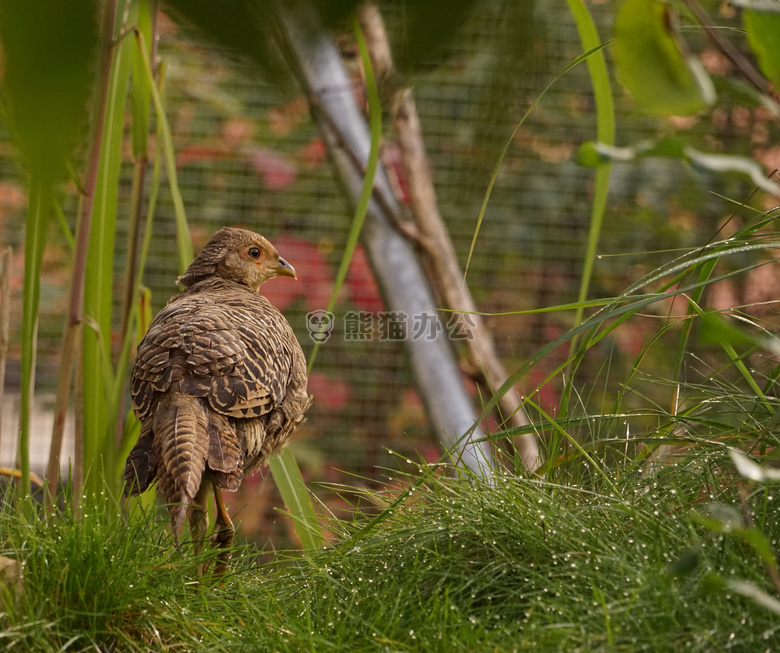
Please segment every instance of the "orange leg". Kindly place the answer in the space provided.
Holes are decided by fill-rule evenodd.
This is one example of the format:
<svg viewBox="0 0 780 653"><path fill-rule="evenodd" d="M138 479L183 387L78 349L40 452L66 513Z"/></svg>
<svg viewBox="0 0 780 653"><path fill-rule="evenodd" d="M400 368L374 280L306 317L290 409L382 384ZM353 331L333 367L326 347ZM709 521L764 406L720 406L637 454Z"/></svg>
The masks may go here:
<svg viewBox="0 0 780 653"><path fill-rule="evenodd" d="M209 489L209 485L204 482L188 508L188 518L195 556L201 555L208 528L208 521L207 502ZM200 564L198 568L198 575L202 576L206 570L206 564Z"/></svg>
<svg viewBox="0 0 780 653"><path fill-rule="evenodd" d="M224 573L230 558L230 553L229 548L232 544L235 532L235 528L226 508L222 495L221 489L217 487L216 483L212 483L215 498L216 508L216 512L214 532L214 546L218 546L224 550L218 556L219 560L214 571L215 575L220 575Z"/></svg>

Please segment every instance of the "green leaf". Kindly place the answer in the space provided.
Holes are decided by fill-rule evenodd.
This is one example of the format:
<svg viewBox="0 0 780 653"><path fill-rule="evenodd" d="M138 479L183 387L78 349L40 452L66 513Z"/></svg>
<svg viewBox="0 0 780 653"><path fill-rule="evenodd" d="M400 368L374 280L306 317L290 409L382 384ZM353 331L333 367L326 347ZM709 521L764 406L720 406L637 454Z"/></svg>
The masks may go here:
<svg viewBox="0 0 780 653"><path fill-rule="evenodd" d="M641 107L652 113L683 115L690 115L702 110L714 103L716 97L714 87L699 60L685 53L676 30L676 16L665 2L658 0L626 0L618 12L614 27L614 59L620 79Z"/></svg>
<svg viewBox="0 0 780 653"><path fill-rule="evenodd" d="M590 222L586 253L581 278L578 300L583 303L589 294L590 284L597 256L597 248L602 228L610 181L611 165L599 165L596 170L591 205ZM603 51L598 51L586 60L595 98L597 125L597 137L600 142L610 144L614 143L615 129L614 104L609 76ZM600 46L601 42L595 23L586 5L584 0L568 0L569 9L576 22L583 50L591 50ZM574 325L581 323L585 310L579 307L575 312ZM570 345L572 352L576 344L575 338Z"/></svg>
<svg viewBox="0 0 780 653"><path fill-rule="evenodd" d="M374 188L374 181L378 166L382 132L382 110L375 77L365 39L356 19L353 27L366 79L366 89L369 107L370 148L360 195L357 202L350 230L328 304L326 310L332 312L345 279L368 211ZM310 355L307 365L307 373L312 369L321 343L316 342Z"/></svg>
<svg viewBox="0 0 780 653"><path fill-rule="evenodd" d="M753 159L740 156L705 153L687 145L681 140L670 138L666 138L656 141L644 141L632 147L617 147L593 141L582 144L576 154L576 159L579 164L588 167L595 166L607 161L626 162L639 158L655 156L680 158L696 168L715 173L736 173L748 177L755 186L774 196L780 196L780 186L766 177L763 168Z"/></svg>
<svg viewBox="0 0 780 653"><path fill-rule="evenodd" d="M86 120L85 103L92 89L98 41L98 3L93 0L60 0L52 3L29 0L4 0L0 5L0 38L3 50L2 88L11 130L30 174L49 181L57 180L66 176L68 163L80 129Z"/></svg>
<svg viewBox="0 0 780 653"><path fill-rule="evenodd" d="M274 480L279 490L286 507L294 521L295 527L301 541L302 549L311 550L322 548L324 541L311 498L303 480L295 458L289 448L285 448L278 456L274 456L269 459L269 464Z"/></svg>
<svg viewBox="0 0 780 653"><path fill-rule="evenodd" d="M735 347L754 347L757 343L757 339L745 330L734 325L717 312L711 311L703 314L700 318L700 325L699 338L701 343L706 344L719 344L728 343Z"/></svg>
<svg viewBox="0 0 780 653"><path fill-rule="evenodd" d="M146 74L142 56L138 49L140 45L133 49L132 58L132 146L133 156L136 160L141 159L145 160L148 155L148 147L151 100L150 82ZM137 30L144 35L144 41L148 50L153 40L151 13L149 5L150 0L142 0L133 8L137 15Z"/></svg>
<svg viewBox="0 0 780 653"><path fill-rule="evenodd" d="M117 210L125 118L125 107L129 80L132 43L129 39L115 42L105 109L105 117L89 232L89 245L84 286L84 319L88 327L82 330L82 346L83 452L85 485L91 492L98 493L103 487L102 470L113 470L115 453L114 434L117 407L111 404L111 384L105 381L113 378L111 343L111 336L114 293L113 279ZM114 26L114 35L118 30L121 20L120 15Z"/></svg>
<svg viewBox="0 0 780 653"><path fill-rule="evenodd" d="M35 380L35 364L37 343L38 314L40 298L40 278L47 231L51 210L52 197L51 186L48 182L40 180L38 176L33 176L29 197L25 237L25 253L21 347L21 397L19 446L18 456L20 461L22 489L26 494L30 493L30 473L29 442L31 422L31 414Z"/></svg>
<svg viewBox="0 0 780 653"><path fill-rule="evenodd" d="M755 54L762 72L776 88L780 87L780 14L774 13L767 13L746 8L742 13L743 24L747 32L748 43Z"/></svg>
<svg viewBox="0 0 780 653"><path fill-rule="evenodd" d="M173 203L177 229L177 242L179 265L179 273L182 275L194 258L194 254L184 205L178 183L172 133L165 112L165 108L162 95L155 83L150 61L142 32L136 30L136 38L138 42L138 52L154 105L159 126L159 133L162 138L162 146L168 179L170 193Z"/></svg>

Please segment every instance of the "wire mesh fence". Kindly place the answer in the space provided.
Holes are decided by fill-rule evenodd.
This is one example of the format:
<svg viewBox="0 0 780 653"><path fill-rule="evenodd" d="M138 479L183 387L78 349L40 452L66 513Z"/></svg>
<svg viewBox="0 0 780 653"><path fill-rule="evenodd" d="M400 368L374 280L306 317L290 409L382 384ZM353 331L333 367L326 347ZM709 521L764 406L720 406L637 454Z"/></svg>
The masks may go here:
<svg viewBox="0 0 780 653"><path fill-rule="evenodd" d="M307 327L307 313L326 308L350 225L350 210L331 172L325 148L310 118L307 101L294 86L266 82L256 69L161 16L159 55L166 64L166 107L175 138L178 177L196 250L222 225L243 226L265 234L297 269L300 280L275 279L262 290L286 314L308 355L314 344ZM583 50L565 3L494 0L478 3L452 43L434 59L407 71L400 82L413 88L442 213L464 267L488 186L501 151L538 93ZM480 310L496 314L576 301L590 219L592 171L575 163L578 144L595 137L594 102L586 65L574 67L554 85L512 139L497 176L469 267L468 282ZM364 254L358 250L337 303L333 333L320 349L309 386L316 399L307 424L292 445L308 480L334 482L383 477L382 468L397 466L397 455L435 459L440 453L409 371L401 337L382 336L386 310ZM650 159L614 166L610 200L591 297L612 296L677 250L706 242L734 209L724 197L744 199L752 189L748 181L689 170L678 161ZM660 130L687 129L698 146L707 149L771 150L778 128L759 111L726 105L692 125L642 116L616 85L618 144L631 145ZM70 251L57 222L52 225L44 267L37 367L38 411L45 419L56 382L59 340L66 300ZM498 348L510 370L571 326L570 312L488 318ZM21 291L25 182L18 171L7 132L0 133L0 239L15 249L12 290L16 299ZM145 279L156 310L176 291L175 223L170 196L161 192ZM258 480L246 482L242 497L252 496L256 510L244 514L244 532L267 535L268 524L257 516L278 503L270 483L257 487ZM601 352L616 366L635 357L648 325L619 331ZM131 169L129 159L120 190L115 277L124 274ZM739 301L778 295L777 269L773 265L765 277L730 289ZM521 381L524 391L531 392L563 358L556 351ZM396 175L403 196L404 179L387 121L382 160ZM10 398L18 388L18 329L13 333L6 392ZM3 427L2 465L13 465L15 428L10 414ZM405 27L402 6L384 8L391 41ZM542 387L534 399L547 409L556 405L559 391L554 380ZM590 6L602 30L610 23L615 3L601 1ZM63 220L73 228L77 198L72 188L63 195ZM349 315L372 316L360 338L350 338ZM45 450L49 435L45 420L35 433L36 449ZM19 302L13 302L12 325L20 324ZM604 357L585 374L597 379ZM464 373L463 379L479 402L475 383ZM352 91L360 93L359 75Z"/></svg>

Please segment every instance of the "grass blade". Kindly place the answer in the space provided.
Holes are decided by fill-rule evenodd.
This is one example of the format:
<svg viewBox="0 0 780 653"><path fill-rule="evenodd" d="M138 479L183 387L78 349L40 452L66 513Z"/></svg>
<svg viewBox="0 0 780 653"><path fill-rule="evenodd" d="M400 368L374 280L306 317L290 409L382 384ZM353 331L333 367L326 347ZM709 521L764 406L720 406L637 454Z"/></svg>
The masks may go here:
<svg viewBox="0 0 780 653"><path fill-rule="evenodd" d="M363 226L373 192L375 176L378 166L382 126L381 106L368 50L357 19L352 23L365 73L368 100L371 141L369 155L360 196L357 203L350 231L327 308L329 312L333 310L337 297L346 277L350 262ZM312 525L316 523L316 513L293 455L286 449L282 454L270 460L271 469L276 483L295 522L296 528L304 548L319 548L324 540L321 530L315 535L311 531ZM313 368L320 343L315 343L307 365L307 373Z"/></svg>
<svg viewBox="0 0 780 653"><path fill-rule="evenodd" d="M576 66L602 50L609 43L602 43L577 57L550 81L537 97L516 126L503 148L497 161L486 192L479 214L470 246L464 271L464 281L466 277L484 216L501 166L511 144L520 128L548 91L568 72Z"/></svg>
<svg viewBox="0 0 780 653"><path fill-rule="evenodd" d="M311 498L304 482L295 458L293 454L289 448L285 448L282 453L269 459L269 464L274 480L293 521L303 549L309 550L322 548L324 539Z"/></svg>
<svg viewBox="0 0 780 653"><path fill-rule="evenodd" d="M48 224L51 210L52 191L51 182L33 177L30 190L25 238L25 256L23 298L23 310L21 340L21 399L20 430L18 446L18 457L20 462L22 491L26 494L30 494L30 423L34 391L38 317L40 294L40 278Z"/></svg>
<svg viewBox="0 0 780 653"><path fill-rule="evenodd" d="M356 18L353 24L356 39L365 75L369 111L370 131L370 149L360 195L356 207L350 231L334 284L330 299L326 311L331 312L335 305L337 297L346 277L347 272L365 220L374 188L374 180L378 166L382 129L382 111L376 82L369 54L362 31ZM307 372L311 372L321 343L316 342L308 361Z"/></svg>
<svg viewBox="0 0 780 653"><path fill-rule="evenodd" d="M610 145L614 144L615 132L614 105L609 76L603 52L595 50L601 43L593 18L583 0L567 0L570 11L576 23L583 49L594 53L586 60L594 92L597 126L597 137L599 141ZM586 253L578 298L578 302L584 302L587 297L596 257L596 251L602 227L608 192L611 168L611 164L603 163L596 168L593 199L591 206L591 216ZM583 308L577 308L575 314L575 325L582 320Z"/></svg>
<svg viewBox="0 0 780 653"><path fill-rule="evenodd" d="M194 254L183 201L179 187L176 169L176 162L171 131L165 112L163 100L155 82L143 34L136 29L135 33L138 41L138 50L154 105L157 118L159 123L168 180L171 195L174 207L177 229L177 238L179 265L179 270L182 274L194 258Z"/></svg>

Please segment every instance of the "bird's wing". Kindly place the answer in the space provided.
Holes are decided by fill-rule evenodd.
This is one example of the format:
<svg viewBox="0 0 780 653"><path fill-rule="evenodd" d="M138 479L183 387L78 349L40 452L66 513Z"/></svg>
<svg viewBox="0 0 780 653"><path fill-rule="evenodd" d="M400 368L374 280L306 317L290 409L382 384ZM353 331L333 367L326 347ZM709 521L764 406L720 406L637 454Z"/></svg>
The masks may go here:
<svg viewBox="0 0 780 653"><path fill-rule="evenodd" d="M155 397L159 393L165 392L170 388L174 373L180 366L175 363L174 357L180 344L179 327L197 312L199 305L196 301L169 303L155 318L138 346L131 376L130 388L134 410L139 419L143 419L151 415Z"/></svg>
<svg viewBox="0 0 780 653"><path fill-rule="evenodd" d="M227 303L199 305L195 310L166 311L171 305L158 315L144 340L139 347L134 370L131 390L137 413L143 416L150 408L155 392L165 392L174 380L181 382L181 391L191 396L204 398L214 410L223 415L236 418L250 418L264 415L281 402L284 396L293 362L292 343L293 334L284 318L264 299L249 307L231 305Z"/></svg>

